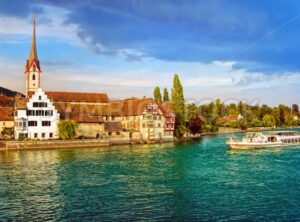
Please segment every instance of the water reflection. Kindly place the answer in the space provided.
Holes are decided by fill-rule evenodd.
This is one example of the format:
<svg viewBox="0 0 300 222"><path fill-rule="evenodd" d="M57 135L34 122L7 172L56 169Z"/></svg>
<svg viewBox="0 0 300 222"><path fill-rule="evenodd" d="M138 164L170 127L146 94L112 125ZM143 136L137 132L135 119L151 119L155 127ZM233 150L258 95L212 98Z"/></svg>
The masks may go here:
<svg viewBox="0 0 300 222"><path fill-rule="evenodd" d="M26 220L31 221L54 220L95 220L99 221L126 220L171 220L175 218L180 221L189 220L258 220L267 216L270 220L279 219L287 219L294 216L300 216L297 208L289 203L284 201L283 197L293 202L300 202L299 175L298 174L300 149L265 150L242 152L230 152L225 144L228 135L204 137L200 140L191 143L187 143L132 146L126 146L79 149L42 150L7 152L0 153L0 216L0 220Z"/></svg>

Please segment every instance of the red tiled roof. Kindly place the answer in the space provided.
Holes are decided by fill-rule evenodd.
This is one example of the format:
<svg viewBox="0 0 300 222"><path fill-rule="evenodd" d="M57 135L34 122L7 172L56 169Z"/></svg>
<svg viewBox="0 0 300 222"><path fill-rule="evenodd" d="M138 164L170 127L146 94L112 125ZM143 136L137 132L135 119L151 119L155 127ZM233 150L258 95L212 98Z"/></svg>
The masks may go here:
<svg viewBox="0 0 300 222"><path fill-rule="evenodd" d="M45 93L49 99L53 102L75 102L86 103L108 103L109 101L108 95L104 93L92 93L72 92L63 92L49 91L45 92ZM29 92L27 97L31 97L34 93L35 92Z"/></svg>
<svg viewBox="0 0 300 222"><path fill-rule="evenodd" d="M123 116L137 116L141 115L146 108L149 103L154 103L154 100L150 98L144 98L142 99L128 99L123 101L123 103L122 112Z"/></svg>
<svg viewBox="0 0 300 222"><path fill-rule="evenodd" d="M99 93L90 93L72 92L46 92L46 94L52 101L57 102L80 102L99 103L108 103L109 101L108 96L107 94Z"/></svg>
<svg viewBox="0 0 300 222"><path fill-rule="evenodd" d="M0 107L0 121L13 121L14 119L13 112L13 110L14 112L13 107Z"/></svg>
<svg viewBox="0 0 300 222"><path fill-rule="evenodd" d="M115 101L105 104L91 104L87 103L75 104L63 102L54 102L54 104L59 113L72 113L92 115L107 116L136 116L141 115L146 108L148 104L154 102L154 99L144 98L142 99L130 99Z"/></svg>
<svg viewBox="0 0 300 222"><path fill-rule="evenodd" d="M0 95L0 107L13 107L14 102L14 98L13 97L3 96L5 95Z"/></svg>
<svg viewBox="0 0 300 222"><path fill-rule="evenodd" d="M170 115L171 113L174 114L174 112L172 108L171 102L163 102L159 104L159 106L163 112L165 116L166 115Z"/></svg>
<svg viewBox="0 0 300 222"><path fill-rule="evenodd" d="M29 100L28 98L20 97L15 97L15 108L18 109L26 109L27 107L27 103Z"/></svg>

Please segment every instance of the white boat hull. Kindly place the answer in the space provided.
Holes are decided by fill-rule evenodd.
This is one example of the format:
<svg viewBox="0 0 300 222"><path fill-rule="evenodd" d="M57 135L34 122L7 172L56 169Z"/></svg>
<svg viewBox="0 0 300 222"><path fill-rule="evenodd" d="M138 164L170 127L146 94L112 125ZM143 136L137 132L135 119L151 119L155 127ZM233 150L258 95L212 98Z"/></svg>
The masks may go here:
<svg viewBox="0 0 300 222"><path fill-rule="evenodd" d="M227 143L230 147L232 149L244 150L253 149L261 149L268 148L285 147L296 146L300 146L300 143L250 143L252 144L240 142L235 142L237 143Z"/></svg>

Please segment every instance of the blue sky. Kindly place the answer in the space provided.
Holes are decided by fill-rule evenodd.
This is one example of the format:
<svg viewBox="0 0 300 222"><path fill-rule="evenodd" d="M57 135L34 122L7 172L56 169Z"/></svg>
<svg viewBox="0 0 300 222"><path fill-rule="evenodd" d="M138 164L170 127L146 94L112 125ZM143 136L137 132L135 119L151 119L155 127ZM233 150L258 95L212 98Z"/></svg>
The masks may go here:
<svg viewBox="0 0 300 222"><path fill-rule="evenodd" d="M151 96L155 85L171 88L173 74L178 72L184 86L186 98L198 102L204 102L220 98L229 102L243 99L251 104L264 103L275 105L282 103L289 105L299 102L300 52L300 2L295 0L248 0L243 1L221 0L212 1L206 0L120 0L54 1L0 0L0 85L11 89L24 91L24 67L29 51L32 29L32 13L37 14L37 33L38 53L43 71L42 78L42 87L46 90L105 92L112 98Z"/></svg>

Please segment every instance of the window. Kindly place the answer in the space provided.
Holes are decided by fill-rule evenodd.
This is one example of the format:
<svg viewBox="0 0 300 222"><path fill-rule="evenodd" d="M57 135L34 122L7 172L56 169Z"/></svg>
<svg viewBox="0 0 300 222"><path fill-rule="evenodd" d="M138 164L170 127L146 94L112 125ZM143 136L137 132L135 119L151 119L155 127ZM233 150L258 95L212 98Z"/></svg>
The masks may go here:
<svg viewBox="0 0 300 222"><path fill-rule="evenodd" d="M113 122L115 118L115 117L113 115L111 118Z"/></svg>
<svg viewBox="0 0 300 222"><path fill-rule="evenodd" d="M36 127L37 125L37 121L28 121L28 126Z"/></svg>
<svg viewBox="0 0 300 222"><path fill-rule="evenodd" d="M42 133L42 138L45 138L45 133Z"/></svg>
<svg viewBox="0 0 300 222"><path fill-rule="evenodd" d="M35 116L35 112L32 110L27 110L27 116Z"/></svg>
<svg viewBox="0 0 300 222"><path fill-rule="evenodd" d="M120 132L116 132L116 135L120 135L121 133Z"/></svg>
<svg viewBox="0 0 300 222"><path fill-rule="evenodd" d="M51 126L51 122L49 121L42 121L42 126Z"/></svg>
<svg viewBox="0 0 300 222"><path fill-rule="evenodd" d="M45 102L33 102L33 107L41 107L42 108L47 107L47 103Z"/></svg>
<svg viewBox="0 0 300 222"><path fill-rule="evenodd" d="M161 124L159 122L158 127L161 127Z"/></svg>
<svg viewBox="0 0 300 222"><path fill-rule="evenodd" d="M49 138L53 138L53 133L50 133L49 136Z"/></svg>
<svg viewBox="0 0 300 222"><path fill-rule="evenodd" d="M51 110L45 110L45 114L44 112L45 116L52 116L53 115L53 111Z"/></svg>
<svg viewBox="0 0 300 222"><path fill-rule="evenodd" d="M38 137L38 133L34 133L34 138L37 138Z"/></svg>
<svg viewBox="0 0 300 222"><path fill-rule="evenodd" d="M35 74L33 74L32 79L33 80L35 80Z"/></svg>
<svg viewBox="0 0 300 222"><path fill-rule="evenodd" d="M109 134L110 137L112 134L112 132L107 133Z"/></svg>
<svg viewBox="0 0 300 222"><path fill-rule="evenodd" d="M5 122L3 122L3 127L5 127Z"/></svg>
<svg viewBox="0 0 300 222"><path fill-rule="evenodd" d="M41 98L43 97L39 96L39 100L43 99Z"/></svg>

